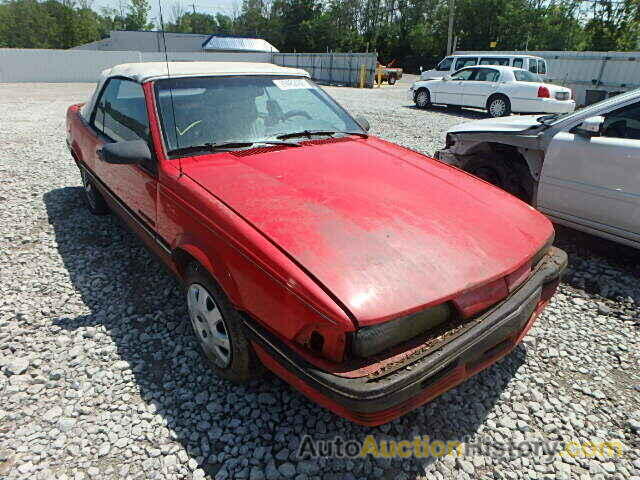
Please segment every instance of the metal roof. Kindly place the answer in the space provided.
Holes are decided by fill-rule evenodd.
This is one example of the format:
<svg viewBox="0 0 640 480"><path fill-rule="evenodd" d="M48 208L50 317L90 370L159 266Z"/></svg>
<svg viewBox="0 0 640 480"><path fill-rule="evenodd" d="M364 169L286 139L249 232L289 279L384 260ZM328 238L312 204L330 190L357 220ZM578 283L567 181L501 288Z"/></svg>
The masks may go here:
<svg viewBox="0 0 640 480"><path fill-rule="evenodd" d="M202 44L203 50L234 51L269 52L278 52L280 51L264 39L257 38L237 37L216 35L212 35Z"/></svg>

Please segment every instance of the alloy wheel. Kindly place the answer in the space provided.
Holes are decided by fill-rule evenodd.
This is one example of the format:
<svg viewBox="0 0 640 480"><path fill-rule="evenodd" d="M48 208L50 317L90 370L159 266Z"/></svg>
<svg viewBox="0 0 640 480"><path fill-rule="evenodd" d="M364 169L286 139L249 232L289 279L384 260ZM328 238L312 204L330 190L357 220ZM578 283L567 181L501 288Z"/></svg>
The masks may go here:
<svg viewBox="0 0 640 480"><path fill-rule="evenodd" d="M489 107L489 111L492 117L500 117L506 114L507 106L505 100L501 98L497 98L492 101Z"/></svg>
<svg viewBox="0 0 640 480"><path fill-rule="evenodd" d="M428 104L428 96L427 92L423 90L423 91L418 92L417 96L416 97L416 102L419 107L423 108L427 106Z"/></svg>

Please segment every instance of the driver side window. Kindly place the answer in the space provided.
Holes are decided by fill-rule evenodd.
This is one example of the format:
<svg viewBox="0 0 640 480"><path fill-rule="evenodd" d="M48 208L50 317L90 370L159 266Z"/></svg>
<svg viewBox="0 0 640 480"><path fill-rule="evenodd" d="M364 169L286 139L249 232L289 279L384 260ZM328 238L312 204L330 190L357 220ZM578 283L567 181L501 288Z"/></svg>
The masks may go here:
<svg viewBox="0 0 640 480"><path fill-rule="evenodd" d="M630 139L635 140L640 140L640 102L635 103L613 111L605 115L605 121L602 130L602 137Z"/></svg>
<svg viewBox="0 0 640 480"><path fill-rule="evenodd" d="M450 71L453 62L453 58L452 57L448 57L443 60L438 65L436 69L438 71Z"/></svg>
<svg viewBox="0 0 640 480"><path fill-rule="evenodd" d="M476 70L474 69L468 69L464 70L461 70L455 73L451 76L452 80L462 81L471 80L475 77Z"/></svg>
<svg viewBox="0 0 640 480"><path fill-rule="evenodd" d="M458 70L465 67L470 66L476 65L478 59L474 57L461 57L456 60L455 69Z"/></svg>
<svg viewBox="0 0 640 480"><path fill-rule="evenodd" d="M149 141L149 126L143 89L141 85L132 81L118 78L111 78L102 92L94 112L93 124L94 128L113 141L142 140Z"/></svg>

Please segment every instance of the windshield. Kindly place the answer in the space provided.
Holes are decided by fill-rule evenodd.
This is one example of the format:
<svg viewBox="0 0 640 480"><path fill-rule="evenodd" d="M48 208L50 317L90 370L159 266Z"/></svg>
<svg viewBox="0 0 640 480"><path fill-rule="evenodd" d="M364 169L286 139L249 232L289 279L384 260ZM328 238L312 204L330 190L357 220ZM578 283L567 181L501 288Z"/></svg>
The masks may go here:
<svg viewBox="0 0 640 480"><path fill-rule="evenodd" d="M525 82L540 82L540 80L539 76L525 70L514 70L513 73L516 80L516 81Z"/></svg>
<svg viewBox="0 0 640 480"><path fill-rule="evenodd" d="M218 77L198 77L161 80L156 83L156 94L164 138L168 151L183 150L206 144L246 143L250 145L291 133L306 131L364 132L354 119L322 90L308 79L300 77L266 76Z"/></svg>

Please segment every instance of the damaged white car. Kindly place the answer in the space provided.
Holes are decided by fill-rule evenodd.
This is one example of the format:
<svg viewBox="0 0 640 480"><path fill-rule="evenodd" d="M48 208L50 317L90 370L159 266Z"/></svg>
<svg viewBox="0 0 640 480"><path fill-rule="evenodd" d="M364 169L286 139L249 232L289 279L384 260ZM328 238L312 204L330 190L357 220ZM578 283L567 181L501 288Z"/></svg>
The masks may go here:
<svg viewBox="0 0 640 480"><path fill-rule="evenodd" d="M434 154L440 161L463 169L525 200L558 223L640 249L640 89L602 101L572 114L513 117L475 121L452 127L446 135L446 147Z"/></svg>

